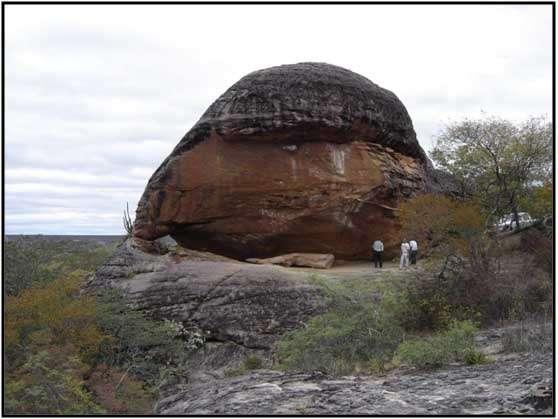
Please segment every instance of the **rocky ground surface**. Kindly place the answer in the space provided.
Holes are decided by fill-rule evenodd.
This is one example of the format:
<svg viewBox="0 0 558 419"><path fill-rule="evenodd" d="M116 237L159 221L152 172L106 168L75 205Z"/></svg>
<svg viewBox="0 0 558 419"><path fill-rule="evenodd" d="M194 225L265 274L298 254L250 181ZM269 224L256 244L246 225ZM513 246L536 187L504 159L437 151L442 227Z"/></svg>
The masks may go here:
<svg viewBox="0 0 558 419"><path fill-rule="evenodd" d="M275 341L285 332L299 327L311 317L325 311L325 302L320 289L309 281L307 273L276 266L248 264L211 254L183 249L174 252L160 253L159 244L138 239L129 239L119 247L112 257L90 277L85 289L95 292L101 292L107 288L116 288L123 291L132 305L154 317L173 320L202 331L207 340L256 350L271 349Z"/></svg>
<svg viewBox="0 0 558 419"><path fill-rule="evenodd" d="M425 372L400 369L382 377L354 376L336 378L320 374L285 373L269 370L256 370L241 376L194 383L188 387L160 401L156 407L156 413L164 414L217 415L261 415L265 414L284 415L447 415L490 415L494 414L545 415L552 414L553 357L551 353L516 354L493 354L489 363L474 366L456 365L437 371ZM479 335L477 342L491 352L500 334L489 332Z"/></svg>
<svg viewBox="0 0 558 419"><path fill-rule="evenodd" d="M340 414L394 415L419 414L453 415L481 414L552 414L553 355L549 352L507 354L502 352L503 329L485 330L476 336L476 345L491 358L489 363L473 366L455 365L436 371L417 371L404 366L384 376L363 376L333 377L318 373L289 373L272 370L274 343L284 332L298 327L310 318L326 309L323 297L312 279L312 275L319 275L334 282L352 279L387 281L421 272L421 264L401 270L395 261L387 261L381 269L374 268L371 263L339 263L331 269L317 269L259 265L253 265L206 253L180 249L172 251L161 250L161 243L144 242L136 239L126 241L90 279L86 289L99 291L112 287L122 289L137 307L157 317L172 319L202 330L207 340L203 348L191 358L189 365L189 385L167 389L155 408L155 413L183 415L214 414L218 415L307 414L317 415ZM263 368L231 377L229 372L240 367L250 355L261 359Z"/></svg>
<svg viewBox="0 0 558 419"><path fill-rule="evenodd" d="M340 281L356 279L362 279L372 281L387 281L408 276L421 272L422 264L419 260L417 265L412 265L403 269L399 269L399 261L394 260L384 262L382 268L375 268L372 262L360 261L350 261L336 260L334 266L329 269L316 269L303 267L283 268L292 272L303 272L309 275L318 275L322 277Z"/></svg>
<svg viewBox="0 0 558 419"><path fill-rule="evenodd" d="M475 338L476 347L488 356L489 363L474 366L456 364L436 371L419 371L403 366L384 376L363 376L333 377L318 373L288 373L265 369L255 370L236 377L224 378L223 373L231 365L241 363L242 357L254 353L218 345L219 351L228 351L232 356L223 368L216 369L215 360L202 356L194 360L197 368L189 386L172 390L156 406L156 414L173 414L260 415L267 414L290 415L360 415L513 415L552 415L553 371L553 356L551 352L527 353L506 353L502 351L502 340L509 327L479 331ZM401 270L394 261L388 261L381 270L374 268L368 263L351 263L341 264L327 270L303 268L280 268L283 270L318 274L332 280L364 278L371 281L379 281L412 274L421 270L421 264ZM218 359L227 359L222 355L213 355ZM218 354L214 348L207 353ZM207 370L201 363L207 364Z"/></svg>

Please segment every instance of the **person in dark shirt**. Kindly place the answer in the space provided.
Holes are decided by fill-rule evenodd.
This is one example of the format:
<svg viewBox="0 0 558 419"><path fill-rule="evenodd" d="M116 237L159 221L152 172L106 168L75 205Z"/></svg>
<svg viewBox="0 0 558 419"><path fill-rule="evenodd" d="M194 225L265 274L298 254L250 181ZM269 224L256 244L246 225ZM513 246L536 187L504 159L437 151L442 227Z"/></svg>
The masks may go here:
<svg viewBox="0 0 558 419"><path fill-rule="evenodd" d="M376 268L378 267L382 268L383 260L383 256L384 246L381 240L375 240L372 247L373 254L373 258L374 264Z"/></svg>

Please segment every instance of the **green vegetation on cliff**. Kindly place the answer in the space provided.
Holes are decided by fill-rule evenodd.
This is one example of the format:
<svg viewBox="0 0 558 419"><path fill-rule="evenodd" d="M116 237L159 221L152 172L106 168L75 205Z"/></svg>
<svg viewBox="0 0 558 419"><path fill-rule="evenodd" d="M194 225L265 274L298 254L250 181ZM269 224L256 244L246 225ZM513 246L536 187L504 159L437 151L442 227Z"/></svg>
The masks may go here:
<svg viewBox="0 0 558 419"><path fill-rule="evenodd" d="M409 270L406 275L389 275L389 268L382 269L383 281L343 280L336 282L322 278L313 278L329 298L329 311L310 320L304 327L285 334L278 346L279 366L284 369L310 371L318 370L338 375L360 372L380 372L401 362L420 368L434 368L453 362L484 363L485 357L474 348L473 337L477 327L491 325L504 321L521 321L534 318L547 318L552 311L552 279L545 267L537 262L540 252L552 248L551 240L540 235L535 255L526 250L520 244L509 250L499 237L492 236L485 230L486 220L482 210L475 202L459 201L437 195L424 195L411 199L402 205L399 217L402 227L402 235L419 239L422 253L431 256L422 262L420 269Z"/></svg>
<svg viewBox="0 0 558 419"><path fill-rule="evenodd" d="M5 414L147 414L151 412L156 397L166 386L177 383L180 377L187 376L181 367L184 357L204 341L201 337L184 329L175 322L150 320L142 313L128 308L118 293L110 292L98 297L81 293L81 286L88 272L75 267L83 267L93 270L109 250L103 247L79 248L74 252L66 244L62 255L42 243L28 244L18 249L15 242L9 251L17 255L32 255L46 264L39 264L32 281L25 282L26 287L19 287L17 295L7 295L4 307L4 382ZM11 258L11 272L24 272L25 259ZM60 246L52 246L60 252Z"/></svg>
<svg viewBox="0 0 558 419"><path fill-rule="evenodd" d="M45 283L61 277L79 269L88 272L95 270L115 249L116 243L105 245L98 244L87 240L80 241L67 239L63 240L48 239L43 236L21 236L4 241L4 294L9 295L17 295L23 290L37 283Z"/></svg>

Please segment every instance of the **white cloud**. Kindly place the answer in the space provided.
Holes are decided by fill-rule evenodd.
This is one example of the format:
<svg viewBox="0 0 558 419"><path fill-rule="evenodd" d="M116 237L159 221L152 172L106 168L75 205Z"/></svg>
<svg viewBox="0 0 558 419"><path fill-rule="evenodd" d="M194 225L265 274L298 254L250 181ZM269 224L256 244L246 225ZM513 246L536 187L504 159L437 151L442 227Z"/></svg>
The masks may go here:
<svg viewBox="0 0 558 419"><path fill-rule="evenodd" d="M397 94L409 111L422 147L430 149L433 135L447 122L478 115L481 110L518 121L537 114L552 114L552 5L292 5L198 5L9 5L5 6L6 144L6 225L8 233L122 233L120 218L126 200L134 208L150 175L207 108L227 88L248 72L275 65L305 61L323 61L349 68Z"/></svg>

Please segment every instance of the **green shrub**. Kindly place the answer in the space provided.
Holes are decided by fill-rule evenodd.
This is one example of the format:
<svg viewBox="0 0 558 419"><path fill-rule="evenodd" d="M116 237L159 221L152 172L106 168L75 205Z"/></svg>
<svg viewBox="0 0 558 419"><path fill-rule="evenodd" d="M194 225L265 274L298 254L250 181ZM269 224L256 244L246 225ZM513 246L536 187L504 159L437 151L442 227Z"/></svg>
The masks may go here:
<svg viewBox="0 0 558 419"><path fill-rule="evenodd" d="M263 361L258 357L254 355L250 355L252 356L247 357L244 362L244 366L247 370L251 370L260 369L263 367Z"/></svg>
<svg viewBox="0 0 558 419"><path fill-rule="evenodd" d="M185 362L190 353L204 343L203 335L194 331L186 330L180 323L148 319L144 313L129 308L119 292L108 292L100 298L80 293L84 272L74 272L66 277L43 283L37 283L14 296L5 297L5 348L4 357L6 370L5 383L6 411L16 414L92 414L105 411L109 413L148 413L146 406L151 402L151 397L167 387L187 378Z"/></svg>
<svg viewBox="0 0 558 419"><path fill-rule="evenodd" d="M185 361L192 351L203 345L204 340L201 335L184 329L182 325L168 320L164 321L149 319L143 312L129 308L123 295L119 292L113 290L105 293L100 299L97 312L97 318L99 327L107 336L100 348L95 359L95 363L105 363L108 367L127 370L136 377L155 387L163 385L159 382L161 368L165 368L167 372L173 371L165 380L171 379L170 375L177 377L186 377L187 373L184 369Z"/></svg>
<svg viewBox="0 0 558 419"><path fill-rule="evenodd" d="M464 359L465 363L469 365L473 365L482 364L487 362L487 358L485 354L481 352L474 350L473 351L467 352L465 355Z"/></svg>
<svg viewBox="0 0 558 419"><path fill-rule="evenodd" d="M263 360L255 355L250 355L244 360L242 365L236 368L232 368L225 371L225 377L233 377L245 374L250 370L261 369L263 366Z"/></svg>
<svg viewBox="0 0 558 419"><path fill-rule="evenodd" d="M406 302L400 319L404 328L409 331L418 330L443 330L448 328L452 318L452 308L448 300L446 285L440 278L433 275L427 274L422 274L425 276L419 276L405 280L400 295L403 296Z"/></svg>
<svg viewBox="0 0 558 419"><path fill-rule="evenodd" d="M59 240L35 239L31 237L24 237L13 240L5 241L4 246L5 263L4 268L4 293L11 296L16 295L35 284L46 283L65 276L76 270L93 271L115 250L115 244L106 246L88 242L77 242L70 240Z"/></svg>
<svg viewBox="0 0 558 419"><path fill-rule="evenodd" d="M5 395L5 413L26 415L33 414L61 415L94 414L105 413L85 389L82 377L88 367L75 356L75 350L69 346L62 347L52 347L47 351L40 351L29 356L26 362L19 369L10 371L6 378Z"/></svg>
<svg viewBox="0 0 558 419"><path fill-rule="evenodd" d="M454 362L465 362L469 364L477 364L485 361L484 355L476 351L473 338L477 328L469 321L454 321L448 330L425 338L420 338L406 341L400 344L397 350L397 358L403 362L419 368L436 368Z"/></svg>
<svg viewBox="0 0 558 419"><path fill-rule="evenodd" d="M318 370L335 375L343 375L367 368L372 364L382 365L390 361L398 344L403 340L404 332L399 325L393 310L388 308L388 302L392 304L393 300L387 299L383 302L378 302L376 296L378 289L373 289L368 281L351 281L338 286L335 290L327 289L331 310L325 314L312 318L304 328L292 331L283 336L278 346L279 367L283 369L306 371Z"/></svg>

